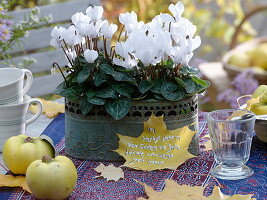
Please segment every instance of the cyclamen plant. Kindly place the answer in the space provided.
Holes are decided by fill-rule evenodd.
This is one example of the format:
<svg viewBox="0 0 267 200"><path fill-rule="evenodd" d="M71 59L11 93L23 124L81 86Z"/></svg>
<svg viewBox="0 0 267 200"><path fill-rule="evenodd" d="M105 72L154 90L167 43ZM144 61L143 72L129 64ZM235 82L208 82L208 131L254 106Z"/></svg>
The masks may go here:
<svg viewBox="0 0 267 200"><path fill-rule="evenodd" d="M114 118L118 120L124 117L130 110L132 101L139 100L143 100L176 101L202 92L209 86L209 82L201 79L197 76L199 70L188 65L188 64L193 55L193 51L200 46L201 41L199 36L194 36L197 28L189 20L182 17L184 6L180 1L176 5L170 4L169 9L172 15L166 13L158 15L148 24L138 20L135 12L120 14L119 19L121 26L119 33L118 39L114 46L108 47L112 38L118 28L116 24L109 24L107 20L102 20L103 8L99 6L86 8L86 14L79 12L72 16L72 25L66 29L62 27L55 27L51 33L51 46L62 49L68 61L68 65L66 66L67 76L62 73L65 80L56 89L55 93L65 97L70 100L79 102L82 114L87 115L95 105L105 106L106 111ZM62 71L57 63L53 63L52 73L58 68ZM99 44L103 44L101 48Z"/></svg>

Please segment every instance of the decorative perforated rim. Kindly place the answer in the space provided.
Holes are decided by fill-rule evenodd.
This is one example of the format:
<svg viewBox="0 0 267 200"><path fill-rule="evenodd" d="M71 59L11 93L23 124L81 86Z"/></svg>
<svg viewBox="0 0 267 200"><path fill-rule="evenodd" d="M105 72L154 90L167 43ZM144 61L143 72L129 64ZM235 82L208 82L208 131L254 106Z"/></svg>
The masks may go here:
<svg viewBox="0 0 267 200"><path fill-rule="evenodd" d="M132 103L132 107L129 113L121 120L127 120L131 119L138 120L147 120L149 116L150 116L152 112L157 116L164 115L164 118L170 120L182 120L197 115L198 111L198 106L197 95L195 95L175 102L167 101L155 101L151 102L139 101L135 101ZM81 111L78 102L72 101L65 99L65 110L67 115L76 118L84 119L97 120L113 119L105 110L104 106L96 106L86 115L81 114Z"/></svg>

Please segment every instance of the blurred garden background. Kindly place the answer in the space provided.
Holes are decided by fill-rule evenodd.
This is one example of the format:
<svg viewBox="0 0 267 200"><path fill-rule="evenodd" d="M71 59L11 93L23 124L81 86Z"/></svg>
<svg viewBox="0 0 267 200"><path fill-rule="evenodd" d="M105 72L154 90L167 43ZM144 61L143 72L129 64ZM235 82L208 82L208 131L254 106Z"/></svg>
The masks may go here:
<svg viewBox="0 0 267 200"><path fill-rule="evenodd" d="M215 108L230 107L237 107L236 99L240 96L250 94L261 84L254 73L265 75L267 67L254 66L245 57L236 58L241 66L236 75L229 75L227 71L223 67L222 61L224 57L229 51L232 42L235 40L237 46L251 40L267 36L266 18L267 20L266 0L181 0L185 7L184 17L190 19L197 27L197 34L201 36L202 43L201 47L197 50L191 65L200 68L202 75L211 81L212 86L203 97L200 97L200 103L202 110L208 111ZM1 67L5 65L25 68L34 63L38 64L38 60L31 59L29 55L30 51L22 51L25 58L21 63L12 62L12 57L15 55L13 49L20 44L21 39L30 36L32 30L37 28L50 26L49 21L54 17L53 14L44 16L34 7L39 7L61 3L68 2L67 0L0 0L0 61ZM177 0L103 0L99 2L104 8L104 16L113 23L117 23L119 14L123 12L134 11L138 14L139 20L146 22L161 12L168 12L168 6L172 3L176 4ZM22 24L18 21L12 22L12 15L8 14L28 8L32 8L34 10L22 20L24 24L19 26L15 24ZM238 26L244 20L237 37L233 39L234 34ZM245 18L247 14L256 9L257 11L251 17ZM79 2L79 0L68 0L70 1ZM55 98L50 95L46 98ZM86 8L80 11L84 12ZM39 72L38 76L43 74ZM38 50L43 52L43 49Z"/></svg>

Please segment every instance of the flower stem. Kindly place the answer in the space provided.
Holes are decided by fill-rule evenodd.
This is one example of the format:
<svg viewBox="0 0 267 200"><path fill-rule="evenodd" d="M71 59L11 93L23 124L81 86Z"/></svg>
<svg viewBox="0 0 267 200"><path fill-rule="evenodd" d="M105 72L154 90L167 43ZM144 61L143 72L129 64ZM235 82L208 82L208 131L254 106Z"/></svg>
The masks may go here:
<svg viewBox="0 0 267 200"><path fill-rule="evenodd" d="M67 45L64 39L63 38L63 42L65 46L66 50L70 52L70 51L67 46Z"/></svg>
<svg viewBox="0 0 267 200"><path fill-rule="evenodd" d="M91 51L91 40L87 35L88 39L88 47Z"/></svg>
<svg viewBox="0 0 267 200"><path fill-rule="evenodd" d="M169 32L171 32L171 25L172 23L170 21L169 26Z"/></svg>
<svg viewBox="0 0 267 200"><path fill-rule="evenodd" d="M103 36L104 50L104 52L106 60L109 60L109 58L107 50L107 41L105 37Z"/></svg>
<svg viewBox="0 0 267 200"><path fill-rule="evenodd" d="M60 71L60 72L64 79L67 84L67 80L60 67L55 61L52 66L55 68L57 67Z"/></svg>
<svg viewBox="0 0 267 200"><path fill-rule="evenodd" d="M110 49L110 55L112 55L112 59L113 59L115 51L115 46L112 46ZM112 51L113 51L113 52L112 53Z"/></svg>
<svg viewBox="0 0 267 200"><path fill-rule="evenodd" d="M123 30L125 26L126 25L123 25L119 34L119 36L117 41L119 42L120 40L121 35Z"/></svg>
<svg viewBox="0 0 267 200"><path fill-rule="evenodd" d="M68 56L64 48L63 47L62 45L61 47L64 53L72 67L73 67L73 63L72 62Z"/></svg>
<svg viewBox="0 0 267 200"><path fill-rule="evenodd" d="M93 49L96 51L99 51L97 45L97 38L94 38L93 41L94 45Z"/></svg>

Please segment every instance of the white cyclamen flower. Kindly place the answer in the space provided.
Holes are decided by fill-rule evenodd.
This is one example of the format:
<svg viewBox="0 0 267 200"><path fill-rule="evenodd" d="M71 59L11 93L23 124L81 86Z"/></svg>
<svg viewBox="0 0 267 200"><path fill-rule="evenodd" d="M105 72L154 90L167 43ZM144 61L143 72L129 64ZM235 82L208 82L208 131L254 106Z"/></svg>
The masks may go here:
<svg viewBox="0 0 267 200"><path fill-rule="evenodd" d="M183 15L184 9L184 4L183 6L182 2L179 1L176 5L172 4L169 6L169 9L173 15L176 21L178 21L181 17L182 13Z"/></svg>
<svg viewBox="0 0 267 200"><path fill-rule="evenodd" d="M166 51L167 53L173 61L175 64L180 64L182 59L182 56L186 54L181 50L182 49L178 46L175 46L171 48Z"/></svg>
<svg viewBox="0 0 267 200"><path fill-rule="evenodd" d="M70 27L63 32L63 38L66 43L71 46L75 46L74 45L82 43L82 37L78 32L74 25L71 25Z"/></svg>
<svg viewBox="0 0 267 200"><path fill-rule="evenodd" d="M175 22L174 17L173 17L170 15L166 13L162 13L164 14L160 13L162 14L155 16L152 20L153 23L158 22L156 23L161 24L162 27L164 23L167 23L167 26L169 26L169 23L173 23Z"/></svg>
<svg viewBox="0 0 267 200"><path fill-rule="evenodd" d="M93 23L93 26L91 30L90 28L90 31L88 35L90 38L96 38L102 35L102 32L101 34L100 30L103 24L103 21L99 20L97 22Z"/></svg>
<svg viewBox="0 0 267 200"><path fill-rule="evenodd" d="M89 6L86 10L86 14L88 15L91 20L91 21L95 22L101 19L103 15L103 11L104 11L102 6L95 6L93 7Z"/></svg>
<svg viewBox="0 0 267 200"><path fill-rule="evenodd" d="M54 76L56 73L56 68L54 67L52 67L50 71L52 73L50 74Z"/></svg>
<svg viewBox="0 0 267 200"><path fill-rule="evenodd" d="M122 58L114 58L113 61L114 64L121 66L127 69L131 69L132 68L138 64L137 60L135 59L132 53L134 49L133 50L133 45L132 45L130 40L125 41L127 42L117 42L115 48L115 50L116 54L120 56Z"/></svg>
<svg viewBox="0 0 267 200"><path fill-rule="evenodd" d="M90 17L81 12L78 12L71 17L72 22L76 27L81 23L90 23Z"/></svg>
<svg viewBox="0 0 267 200"><path fill-rule="evenodd" d="M192 44L191 49L191 51L193 51L201 45L201 40L200 36L196 36L195 38L191 39Z"/></svg>
<svg viewBox="0 0 267 200"><path fill-rule="evenodd" d="M149 64L155 65L161 61L163 53L162 52L162 45L158 45L161 43L158 40L158 38L154 36L155 30L150 32L153 32L153 34L150 34L148 29L148 35L146 29L142 29L144 30L137 30L133 32L131 36L128 40L131 40L134 49L133 53L137 59L138 59L142 62L144 66L146 66L151 65Z"/></svg>
<svg viewBox="0 0 267 200"><path fill-rule="evenodd" d="M62 43L63 38L63 34L66 29L62 27L59 27L59 29L56 25L51 32L51 36L52 38L50 42L50 45L56 48L60 48L60 47Z"/></svg>
<svg viewBox="0 0 267 200"><path fill-rule="evenodd" d="M95 63L93 62L97 59L98 55L98 52L94 50L92 50L86 49L84 52L84 56L87 62L90 63Z"/></svg>
<svg viewBox="0 0 267 200"><path fill-rule="evenodd" d="M128 55L130 51L131 50L127 47L131 47L127 44L129 43L123 42L117 42L115 46L115 50L116 54L120 55L122 58L126 58Z"/></svg>
<svg viewBox="0 0 267 200"><path fill-rule="evenodd" d="M66 53L68 57L70 60L74 60L77 56L75 51L71 51L69 48L67 52L66 50ZM65 56L66 56L66 55L65 54Z"/></svg>
<svg viewBox="0 0 267 200"><path fill-rule="evenodd" d="M127 12L128 13L121 13L119 16L119 20L121 24L125 25L125 28L128 33L131 33L135 28L138 24L137 17L136 13L133 10L131 13Z"/></svg>
<svg viewBox="0 0 267 200"><path fill-rule="evenodd" d="M109 25L107 20L106 19L103 23L101 30L101 32L106 39L111 39L115 32L117 31L118 27L116 24L111 24Z"/></svg>
<svg viewBox="0 0 267 200"><path fill-rule="evenodd" d="M130 55L129 55L123 60L118 58L114 58L113 61L113 63L119 66L121 66L127 69L132 69L135 65L136 67L138 63L136 59L132 59Z"/></svg>
<svg viewBox="0 0 267 200"><path fill-rule="evenodd" d="M85 37L86 36L91 36L94 32L95 34L95 28L93 24L91 23L79 23L76 27L78 32L83 36Z"/></svg>

